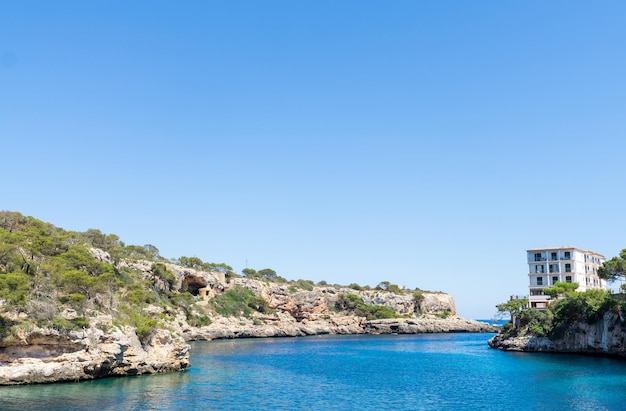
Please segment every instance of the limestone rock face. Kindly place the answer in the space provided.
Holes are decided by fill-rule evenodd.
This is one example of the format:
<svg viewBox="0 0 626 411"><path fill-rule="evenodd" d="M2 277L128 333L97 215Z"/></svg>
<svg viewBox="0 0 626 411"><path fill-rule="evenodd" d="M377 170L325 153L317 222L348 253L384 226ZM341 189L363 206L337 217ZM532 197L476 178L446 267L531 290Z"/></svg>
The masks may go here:
<svg viewBox="0 0 626 411"><path fill-rule="evenodd" d="M98 261L109 264L113 264L113 261L109 253L100 249L91 247L93 248L88 249L89 251L97 261Z"/></svg>
<svg viewBox="0 0 626 411"><path fill-rule="evenodd" d="M388 334L392 333L405 334L428 333L467 332L494 332L493 328L487 324L454 316L443 318L424 316L426 317L372 320L366 323L366 332L372 334Z"/></svg>
<svg viewBox="0 0 626 411"><path fill-rule="evenodd" d="M500 334L487 341L490 347L510 351L529 351L596 354L626 357L626 328L617 313L607 311L601 319L592 324L576 322L572 324L560 334L559 338L536 337L531 336L508 338Z"/></svg>
<svg viewBox="0 0 626 411"><path fill-rule="evenodd" d="M213 316L211 325L201 327L183 327L181 331L187 340L202 340L226 338L257 337L300 336L323 334L375 334L453 332L496 332L497 329L483 323L463 319L457 316L453 298L445 293L420 292L422 299L416 299L413 293L395 293L379 290L355 290L350 288L322 287L317 286L307 291L288 284L270 282L247 278L234 278L226 287L243 287L267 301L272 312L266 314L256 313L250 318ZM335 309L341 294L356 294L366 305L384 305L392 308L399 314L408 318L399 318L367 321L366 318Z"/></svg>
<svg viewBox="0 0 626 411"><path fill-rule="evenodd" d="M133 375L182 370L189 366L189 346L179 337L174 337L170 331L159 330L152 335L146 343L142 344L131 327L115 328L107 334L97 328L91 328L61 336L56 331L47 329L37 330L25 337L21 344L4 345L0 349L0 385L10 385L84 380L112 376Z"/></svg>
<svg viewBox="0 0 626 411"><path fill-rule="evenodd" d="M428 333L457 332L496 332L496 328L492 327L487 324L454 316L443 318L429 315L411 318L399 318L375 320L368 321L363 317L351 315L327 315L299 321L287 314L283 313L256 317L252 320L247 318L220 317L209 326L197 328L189 328L184 336L189 340L204 340L228 338L302 336L328 334L344 334L348 335L365 334L405 334Z"/></svg>
<svg viewBox="0 0 626 411"><path fill-rule="evenodd" d="M315 286L304 284L305 289L291 283L281 283L236 277L227 282L223 273L202 271L163 262L174 278L154 272L154 264L149 261L115 261L103 250L89 249L98 261L116 265L117 269L129 268L137 271L158 290L165 292L178 291L189 291L198 303L196 312L156 305L144 307L145 312L157 316L167 310L171 316L164 329L155 330L146 341L141 342L131 327L114 327L111 316L100 312L90 312L90 327L83 330L62 334L52 329L40 329L22 331L9 342L0 340L0 385L5 385L87 380L96 378L183 370L189 366L189 346L185 340L206 340L223 338L303 336L325 334L384 334L450 332L496 332L491 326L457 317L453 298L445 293L413 292L394 293L380 290L355 290L347 287ZM263 313L255 312L249 317L223 317L210 310L204 310L211 298L237 286L244 287L268 302L269 311ZM380 305L393 308L402 318L369 321L364 317L339 310L341 294L355 294L367 305ZM67 320L78 317L77 311L69 308L60 313ZM204 326L192 326L199 317L203 317Z"/></svg>
<svg viewBox="0 0 626 411"><path fill-rule="evenodd" d="M277 313L272 315L258 316L253 319L229 317L220 317L209 326L189 329L185 336L188 340L205 340L227 338L260 337L271 337L300 336L330 334L362 334L366 332L365 326L366 322L363 317L340 315L298 320L286 313Z"/></svg>
<svg viewBox="0 0 626 411"><path fill-rule="evenodd" d="M297 319L307 318L310 314L328 314L330 309L336 305L340 294L354 294L359 296L366 305L383 305L392 308L399 314L411 314L418 312L429 314L436 314L445 313L455 316L456 312L453 298L449 294L440 293L422 292L423 299L418 307L412 293L400 294L378 290L356 290L345 287L341 288L329 287L313 287L312 291L300 290L291 292L288 285L267 282L246 278L236 278L231 281L230 287L239 286L249 289L252 293L267 300L271 309L288 312Z"/></svg>
<svg viewBox="0 0 626 411"><path fill-rule="evenodd" d="M454 300L449 294L441 293L423 293L424 299L421 304L423 312L430 313L435 313L448 312L453 315L456 314L456 310Z"/></svg>

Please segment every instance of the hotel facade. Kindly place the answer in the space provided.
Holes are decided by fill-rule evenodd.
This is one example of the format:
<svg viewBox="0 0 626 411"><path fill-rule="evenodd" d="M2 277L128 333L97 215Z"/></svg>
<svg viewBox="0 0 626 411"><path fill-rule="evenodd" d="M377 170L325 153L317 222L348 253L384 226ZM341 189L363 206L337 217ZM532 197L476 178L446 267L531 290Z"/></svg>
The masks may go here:
<svg viewBox="0 0 626 411"><path fill-rule="evenodd" d="M606 281L598 277L597 272L600 265L606 260L604 256L595 252L570 246L550 248L537 248L527 250L529 285L529 308L545 309L549 303L550 297L544 294L543 289L553 286L557 282L574 282L580 284L576 291L584 291L592 289L606 289Z"/></svg>

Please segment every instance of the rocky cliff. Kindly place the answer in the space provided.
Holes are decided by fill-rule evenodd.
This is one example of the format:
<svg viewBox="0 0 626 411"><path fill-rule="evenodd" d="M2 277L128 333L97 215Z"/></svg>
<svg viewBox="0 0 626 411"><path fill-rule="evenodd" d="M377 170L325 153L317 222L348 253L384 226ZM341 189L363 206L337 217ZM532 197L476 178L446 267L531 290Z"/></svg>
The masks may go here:
<svg viewBox="0 0 626 411"><path fill-rule="evenodd" d="M132 261L122 260L114 263L109 254L97 249L90 249L93 255L100 263L115 264L117 271L129 270L141 274L144 282L165 295L187 291L193 295L191 304L173 312L172 306L160 305L156 300L141 308L142 315L168 319L159 321L159 326L140 339L132 327L115 325L110 315L94 312L89 317L89 323L81 330L60 332L52 328L40 328L20 329L19 334L0 340L0 381L2 385L84 380L112 376L132 375L182 370L189 366L189 347L186 341L225 338L293 336L324 334L395 334L448 332L494 332L489 325L457 317L453 297L443 293L419 292L392 292L380 290L359 290L337 286L313 286L307 283L305 289L290 283L236 277L227 281L224 275L218 272L208 272L166 263L167 270L174 275L165 279L158 274L150 261ZM264 309L241 315L219 315L211 299L233 289L245 289L262 302ZM363 305L388 307L396 314L395 318L371 319L341 307L341 299L350 294ZM70 310L63 310L63 318L70 320L76 315ZM205 319L203 324L192 321L199 318Z"/></svg>
<svg viewBox="0 0 626 411"><path fill-rule="evenodd" d="M548 352L559 353L575 353L621 357L626 357L626 330L623 319L615 311L608 311L597 321L591 324L579 321L573 322L553 336L549 337L526 336L518 337L508 337L504 334L499 334L488 341L489 347L510 351Z"/></svg>
<svg viewBox="0 0 626 411"><path fill-rule="evenodd" d="M356 290L344 287L314 287L310 290L293 290L289 285L244 278L235 278L228 284L221 284L226 289L236 287L243 287L269 302L269 313L255 313L249 317L230 317L212 316L212 324L202 327L186 327L179 329L187 340L203 340L223 338L299 336L323 334L406 334L444 332L495 332L493 328L483 323L457 317L453 298L449 294L422 292L422 299L417 302L412 293L395 293L377 290ZM344 311L338 311L336 307L341 295L352 294L358 296L364 304L390 307L401 317L373 320ZM216 279L207 279L207 284L216 284ZM205 273L208 278L213 274Z"/></svg>
<svg viewBox="0 0 626 411"><path fill-rule="evenodd" d="M20 341L0 342L0 385L8 385L85 380L106 377L157 373L182 370L189 366L189 346L181 337L177 337L167 330L158 330L150 336L149 340L142 343L131 327L114 327L106 333L97 327L88 327L81 331L73 331L66 335L60 335L58 331L50 329L33 329L23 333Z"/></svg>

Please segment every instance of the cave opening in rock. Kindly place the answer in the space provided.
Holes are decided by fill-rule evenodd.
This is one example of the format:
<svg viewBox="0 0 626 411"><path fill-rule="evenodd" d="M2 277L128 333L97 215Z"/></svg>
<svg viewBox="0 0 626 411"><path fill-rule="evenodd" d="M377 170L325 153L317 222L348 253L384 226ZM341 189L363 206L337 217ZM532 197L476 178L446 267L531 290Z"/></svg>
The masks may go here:
<svg viewBox="0 0 626 411"><path fill-rule="evenodd" d="M187 291L191 294L195 296L199 296L199 289L203 288L207 286L207 281L203 278L198 276L192 275L187 275L182 282L180 292L184 292Z"/></svg>

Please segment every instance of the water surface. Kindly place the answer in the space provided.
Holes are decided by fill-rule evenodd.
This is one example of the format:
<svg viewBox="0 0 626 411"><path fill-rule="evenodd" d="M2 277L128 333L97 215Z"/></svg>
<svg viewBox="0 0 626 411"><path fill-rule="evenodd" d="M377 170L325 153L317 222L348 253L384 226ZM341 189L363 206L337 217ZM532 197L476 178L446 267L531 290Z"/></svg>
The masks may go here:
<svg viewBox="0 0 626 411"><path fill-rule="evenodd" d="M489 349L485 341L493 334L430 334L424 335L366 336L321 336L300 338L227 340L192 343L191 369L181 373L109 379L88 382L0 388L1 410L80 410L175 410L192 409L215 410L281 410L310 409L379 410L621 410L626 409L626 362L614 359L568 355L509 353Z"/></svg>

